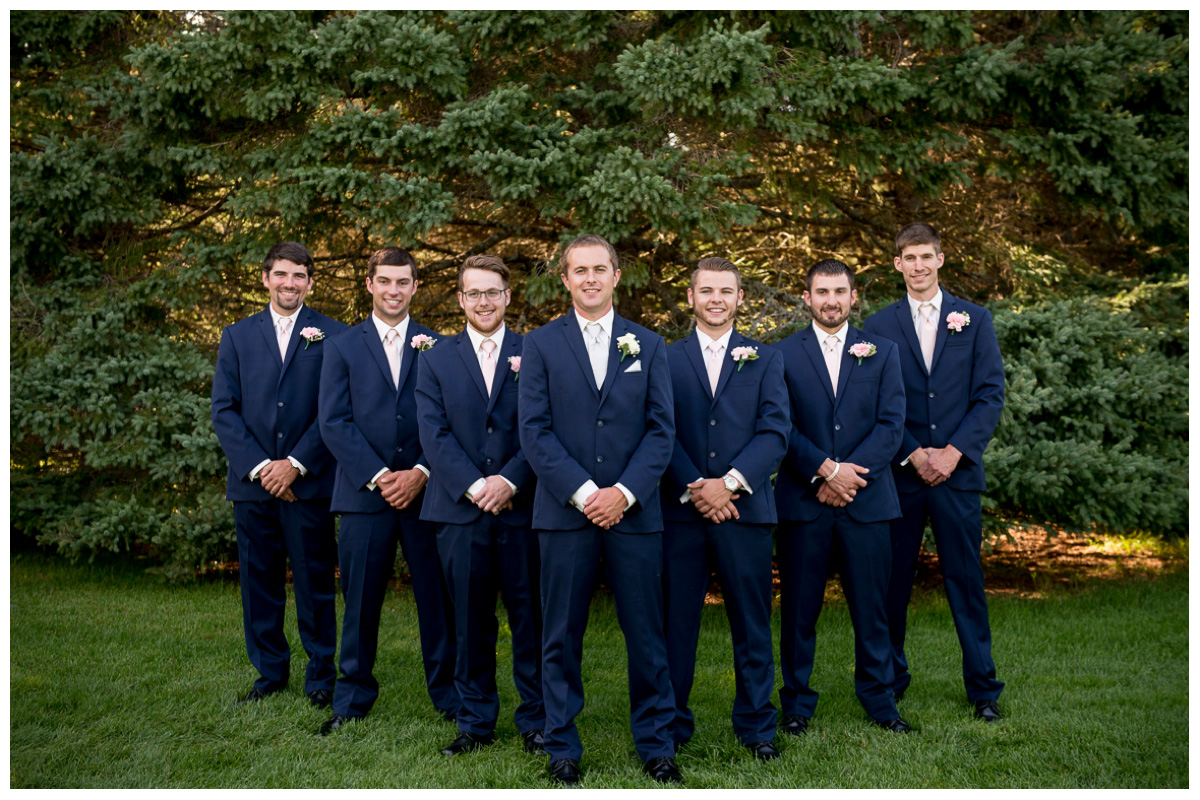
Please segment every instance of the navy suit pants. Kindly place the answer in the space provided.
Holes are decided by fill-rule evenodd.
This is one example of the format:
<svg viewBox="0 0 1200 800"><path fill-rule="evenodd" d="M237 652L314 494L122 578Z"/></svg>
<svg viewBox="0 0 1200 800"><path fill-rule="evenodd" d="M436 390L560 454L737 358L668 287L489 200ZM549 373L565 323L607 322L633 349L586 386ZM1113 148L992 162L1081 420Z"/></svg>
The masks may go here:
<svg viewBox="0 0 1200 800"><path fill-rule="evenodd" d="M779 695L783 713L812 717L819 695L810 685L816 642L816 623L823 604L830 563L836 548L840 555L840 576L855 633L855 692L868 715L882 721L899 717L892 692L893 670L885 602L892 564L889 522L861 523L854 521L845 509L826 506L815 520L804 522L784 521L778 526L777 547L781 585L781 662L783 685Z"/></svg>
<svg viewBox="0 0 1200 800"><path fill-rule="evenodd" d="M484 737L493 734L500 710L496 676L496 649L498 634L496 599L499 592L507 612L512 639L513 677L520 700L513 717L518 733L545 728L541 673L542 623L539 580L540 564L537 535L528 528L509 527L493 514L486 513L470 524L438 523L437 528L437 547L453 604L456 645L455 684L462 704L457 716L459 730Z"/></svg>
<svg viewBox="0 0 1200 800"><path fill-rule="evenodd" d="M958 491L944 484L935 487L924 487L914 492L899 494L903 517L891 522L893 565L887 603L889 628L894 656L895 691L905 691L911 680L905 648L907 609L911 596L917 561L927 520L932 527L947 597L963 656L963 677L968 700L997 700L1004 686L997 678L991 651L991 635L980 554L982 532L980 494L976 492Z"/></svg>
<svg viewBox="0 0 1200 800"><path fill-rule="evenodd" d="M772 548L771 525L744 524L731 520L718 524L707 522L666 522L664 533L664 618L672 687L676 705L674 736L679 745L691 738L696 724L687 702L693 685L702 611L710 574L714 566L721 585L732 638L735 673L735 695L732 714L734 732L743 744L773 740L776 729L776 710L771 701L774 684L774 664L771 626L772 590Z"/></svg>
<svg viewBox="0 0 1200 800"><path fill-rule="evenodd" d="M604 530L590 523L587 528L565 531L539 531L543 620L543 687L546 717L545 748L552 762L564 758L581 759L582 746L575 720L584 703L582 672L583 639L602 555L626 646L632 733L637 753L644 762L657 757L674 755L672 725L676 708L671 690L662 620L662 533L628 534Z"/></svg>
<svg viewBox="0 0 1200 800"><path fill-rule="evenodd" d="M459 702L453 678L455 660L453 615L436 550L436 532L433 524L391 509L375 513L342 513L338 539L340 574L345 605L343 619L340 670L333 706L334 713L347 717L365 717L378 697L379 685L373 673L377 653L382 609L389 581L394 573L397 542L401 545L409 567L418 616L419 634L427 689L435 707L446 716L457 714Z"/></svg>
<svg viewBox="0 0 1200 800"><path fill-rule="evenodd" d="M332 690L336 674L334 662L337 631L334 570L337 562L333 515L329 513L329 499L286 501L278 500L233 502L239 557L239 571L245 639L249 659L260 675L254 686L267 692L285 689L289 680L291 655L284 631L287 560L291 561L299 634L308 659L305 675L305 691Z"/></svg>

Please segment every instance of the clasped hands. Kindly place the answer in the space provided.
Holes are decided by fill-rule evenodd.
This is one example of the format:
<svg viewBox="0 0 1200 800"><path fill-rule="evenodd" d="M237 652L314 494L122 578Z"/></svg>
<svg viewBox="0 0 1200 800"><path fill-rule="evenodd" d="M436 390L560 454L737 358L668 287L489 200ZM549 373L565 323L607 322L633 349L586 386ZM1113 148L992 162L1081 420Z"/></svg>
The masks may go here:
<svg viewBox="0 0 1200 800"><path fill-rule="evenodd" d="M722 478L709 478L697 480L686 485L691 492L690 500L698 511L707 519L716 524L732 519L739 519L739 514L733 502L742 496L726 488Z"/></svg>
<svg viewBox="0 0 1200 800"><path fill-rule="evenodd" d="M271 461L261 468L258 474L262 487L278 499L288 502L293 502L297 499L290 487L300 473L288 458Z"/></svg>
<svg viewBox="0 0 1200 800"><path fill-rule="evenodd" d="M836 464L828 458L821 466L821 470L831 474L836 466L836 474L823 481L817 492L817 499L822 503L835 507L844 507L853 501L859 488L866 487L867 483L861 476L870 472L867 468L848 462L842 462Z"/></svg>
<svg viewBox="0 0 1200 800"><path fill-rule="evenodd" d="M428 476L420 469L414 468L409 470L389 471L380 476L375 482L383 499L396 509L401 510L407 507L420 492L428 480Z"/></svg>
<svg viewBox="0 0 1200 800"><path fill-rule="evenodd" d="M927 447L919 448L912 453L909 459L910 463L916 468L920 477L930 486L936 486L948 479L956 468L962 456L962 452L952 445L948 444L945 448L935 448Z"/></svg>
<svg viewBox="0 0 1200 800"><path fill-rule="evenodd" d="M512 499L514 491L507 481L498 475L484 477L485 485L472 497L472 502L482 510L497 515L501 512L512 508Z"/></svg>

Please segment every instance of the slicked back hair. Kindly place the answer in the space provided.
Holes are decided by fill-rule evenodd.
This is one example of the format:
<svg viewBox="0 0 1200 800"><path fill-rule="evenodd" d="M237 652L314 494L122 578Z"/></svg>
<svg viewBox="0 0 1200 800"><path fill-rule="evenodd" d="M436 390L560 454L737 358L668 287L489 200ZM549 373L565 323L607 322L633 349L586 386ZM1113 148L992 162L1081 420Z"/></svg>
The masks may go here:
<svg viewBox="0 0 1200 800"><path fill-rule="evenodd" d="M690 285L693 290L696 286L697 274L701 271L730 272L735 275L736 285L737 290L741 292L742 286L742 277L739 268L729 260L718 257L708 257L699 261L696 267L691 274Z"/></svg>
<svg viewBox="0 0 1200 800"><path fill-rule="evenodd" d="M615 270L619 269L619 260L615 248L604 237L594 234L586 234L578 237L566 246L560 258L560 274L565 274L567 270L568 256L575 248L596 245L603 246L608 252L612 268Z"/></svg>
<svg viewBox="0 0 1200 800"><path fill-rule="evenodd" d="M816 263L809 271L806 278L806 289L811 291L815 275L827 275L831 276L846 275L849 280L849 287L852 292L855 286L855 273L844 262L834 259L826 259Z"/></svg>
<svg viewBox="0 0 1200 800"><path fill-rule="evenodd" d="M510 270L500 257L492 255L482 254L470 256L464 260L458 272L457 281L457 288L460 293L464 288L463 276L466 270L475 269L489 271L497 274L501 277L505 289L509 288Z"/></svg>
<svg viewBox="0 0 1200 800"><path fill-rule="evenodd" d="M895 239L896 257L900 257L906 247L917 245L929 244L933 246L935 253L941 253L940 238L937 230L927 223L919 222L914 222L903 227L897 234Z"/></svg>
<svg viewBox="0 0 1200 800"><path fill-rule="evenodd" d="M269 272L276 261L282 259L301 265L306 268L309 279L313 278L314 262L312 255L304 245L293 241L283 241L272 246L265 257L263 263L263 272Z"/></svg>
<svg viewBox="0 0 1200 800"><path fill-rule="evenodd" d="M398 247L386 247L373 252L368 261L368 278L373 280L378 266L407 266L411 267L412 277L415 283L418 279L418 269L414 257L407 251Z"/></svg>

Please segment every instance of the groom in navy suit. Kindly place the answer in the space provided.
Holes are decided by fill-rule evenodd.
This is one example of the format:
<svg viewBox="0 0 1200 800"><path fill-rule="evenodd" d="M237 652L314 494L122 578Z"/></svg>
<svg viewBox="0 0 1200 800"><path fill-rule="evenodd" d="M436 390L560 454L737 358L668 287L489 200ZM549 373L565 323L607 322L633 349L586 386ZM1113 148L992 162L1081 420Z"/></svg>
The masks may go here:
<svg viewBox="0 0 1200 800"><path fill-rule="evenodd" d="M671 679L676 704L675 739L678 746L692 737L695 721L688 700L693 683L701 617L710 572L714 567L719 575L733 642L735 674L733 728L741 743L763 761L780 756L773 744L777 714L771 700L774 684L774 661L770 620L772 600L772 527L777 520L771 479L786 451L791 427L782 356L733 330L736 312L743 299L740 270L725 258L702 259L693 273L687 295L697 322L691 335L667 347L675 405L676 436L672 458L662 481L665 621Z"/></svg>
<svg viewBox="0 0 1200 800"><path fill-rule="evenodd" d="M340 670L333 702L333 716L320 727L323 736L368 713L378 696L379 684L373 674L382 608L399 541L411 573L427 689L436 708L448 719L455 719L460 701L452 679L455 661L453 616L438 560L434 524L418 519L429 468L418 437L414 363L436 342L437 334L412 320L408 310L418 287L417 266L409 252L393 247L374 252L368 262L367 288L374 306L370 318L329 342L320 382L320 431L337 462L331 509L342 515L337 546L344 600Z"/></svg>
<svg viewBox="0 0 1200 800"><path fill-rule="evenodd" d="M453 602L457 640L455 683L462 703L457 718L459 736L441 752L450 757L491 744L499 713L499 698L496 681L497 590L503 598L512 635L513 677L521 701L513 717L527 752L542 751L544 722L541 674L541 615L537 537L530 527L535 478L520 446L517 423L518 385L523 337L506 328L504 318L509 299L509 269L501 258L491 255L472 255L463 262L458 275L458 300L468 321L465 331L424 355L418 364L417 397L420 438L432 470L420 517L437 525L437 547Z"/></svg>
<svg viewBox="0 0 1200 800"><path fill-rule="evenodd" d="M520 438L525 455L538 477L532 524L539 533L543 617L543 679L546 720L544 744L553 781L577 784L582 746L575 720L584 703L581 667L582 643L600 560L603 555L627 649L632 734L646 772L659 782L682 781L674 760L672 728L674 713L662 619L662 517L657 486L671 457L674 429L670 378L663 338L616 315L611 300L620 275L615 249L601 236L584 235L564 248L560 276L572 298L574 310L525 336L519 402Z"/></svg>
<svg viewBox="0 0 1200 800"><path fill-rule="evenodd" d="M944 262L937 231L925 223L912 223L897 233L895 267L904 275L907 297L873 315L865 324L865 330L897 342L908 403L903 440L892 466L900 498L902 517L892 522L893 569L888 598L888 615L894 659L896 697L903 695L911 680L905 648L906 620L918 555L927 521L932 527L948 600L963 655L963 676L968 698L975 706L975 716L990 723L1000 718L997 700L1004 685L996 676L980 553L982 533L980 493L987 487L981 458L1001 415L1004 401L1004 374L999 347L990 313L982 307L953 296L939 287L938 271Z"/></svg>
<svg viewBox="0 0 1200 800"><path fill-rule="evenodd" d="M329 509L335 463L321 439L317 421L318 386L326 338L345 330L345 325L305 306L302 301L312 286L313 258L303 244L282 241L271 248L263 262L263 283L271 298L267 309L227 327L222 333L212 391L212 425L229 462L226 497L234 503L245 639L249 657L260 676L242 702L254 701L287 688L291 655L284 631L286 560L291 560L299 633L308 659L304 688L314 706L328 707L334 689L336 630L334 569L336 553L333 519Z"/></svg>
<svg viewBox="0 0 1200 800"><path fill-rule="evenodd" d="M815 648L815 627L823 601L830 563L835 551L840 554L840 573L855 636L855 691L873 723L899 734L912 730L899 714L892 693L893 672L885 602L891 570L891 546L888 521L901 514L890 466L903 434L905 400L896 345L883 338L870 339L847 323L856 296L853 273L842 261L823 260L810 269L804 299L811 309L814 324L775 345L783 355L793 424L789 448L776 482L776 499L780 521L777 538L781 593L782 730L793 735L805 733L819 697L810 684Z"/></svg>

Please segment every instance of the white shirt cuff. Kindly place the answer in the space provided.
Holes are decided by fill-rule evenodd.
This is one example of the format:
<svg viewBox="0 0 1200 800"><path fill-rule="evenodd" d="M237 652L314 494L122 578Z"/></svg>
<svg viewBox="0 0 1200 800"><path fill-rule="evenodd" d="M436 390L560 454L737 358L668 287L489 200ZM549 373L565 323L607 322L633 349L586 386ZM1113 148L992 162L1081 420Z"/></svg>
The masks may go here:
<svg viewBox="0 0 1200 800"><path fill-rule="evenodd" d="M689 503L693 492L689 486L680 497L679 503L684 504ZM704 479L703 476L699 476L694 480L698 481Z"/></svg>
<svg viewBox="0 0 1200 800"><path fill-rule="evenodd" d="M481 477L472 483L465 492L466 499L473 501L476 494L483 489L486 484L486 479Z"/></svg>
<svg viewBox="0 0 1200 800"><path fill-rule="evenodd" d="M728 474L735 478L741 486L743 491L747 494L753 494L748 482L741 472L731 467L728 471Z"/></svg>
<svg viewBox="0 0 1200 800"><path fill-rule="evenodd" d="M511 481L502 475L498 475L497 477L500 477L512 490L514 494L518 492L518 487Z"/></svg>
<svg viewBox="0 0 1200 800"><path fill-rule="evenodd" d="M389 471L385 466L384 468L377 472L370 482L366 483L366 488L371 491L374 491L377 487L377 483L378 479Z"/></svg>
<svg viewBox="0 0 1200 800"><path fill-rule="evenodd" d="M290 463L300 472L300 477L305 477L308 473L307 469L295 458L290 455L287 458Z"/></svg>
<svg viewBox="0 0 1200 800"><path fill-rule="evenodd" d="M600 489L594 481L589 478L572 496L569 502L579 510L582 511L589 496Z"/></svg>
<svg viewBox="0 0 1200 800"><path fill-rule="evenodd" d="M425 474L426 478L430 477L431 473L428 467L420 464L416 464L413 468L420 470Z"/></svg>
<svg viewBox="0 0 1200 800"><path fill-rule="evenodd" d="M270 463L270 459L267 459L255 466L250 472L248 477L250 481L257 480L260 472L266 465Z"/></svg>
<svg viewBox="0 0 1200 800"><path fill-rule="evenodd" d="M628 510L636 502L636 498L631 491L630 491L619 482L614 485L619 489L625 497L627 501L627 504L624 510Z"/></svg>

